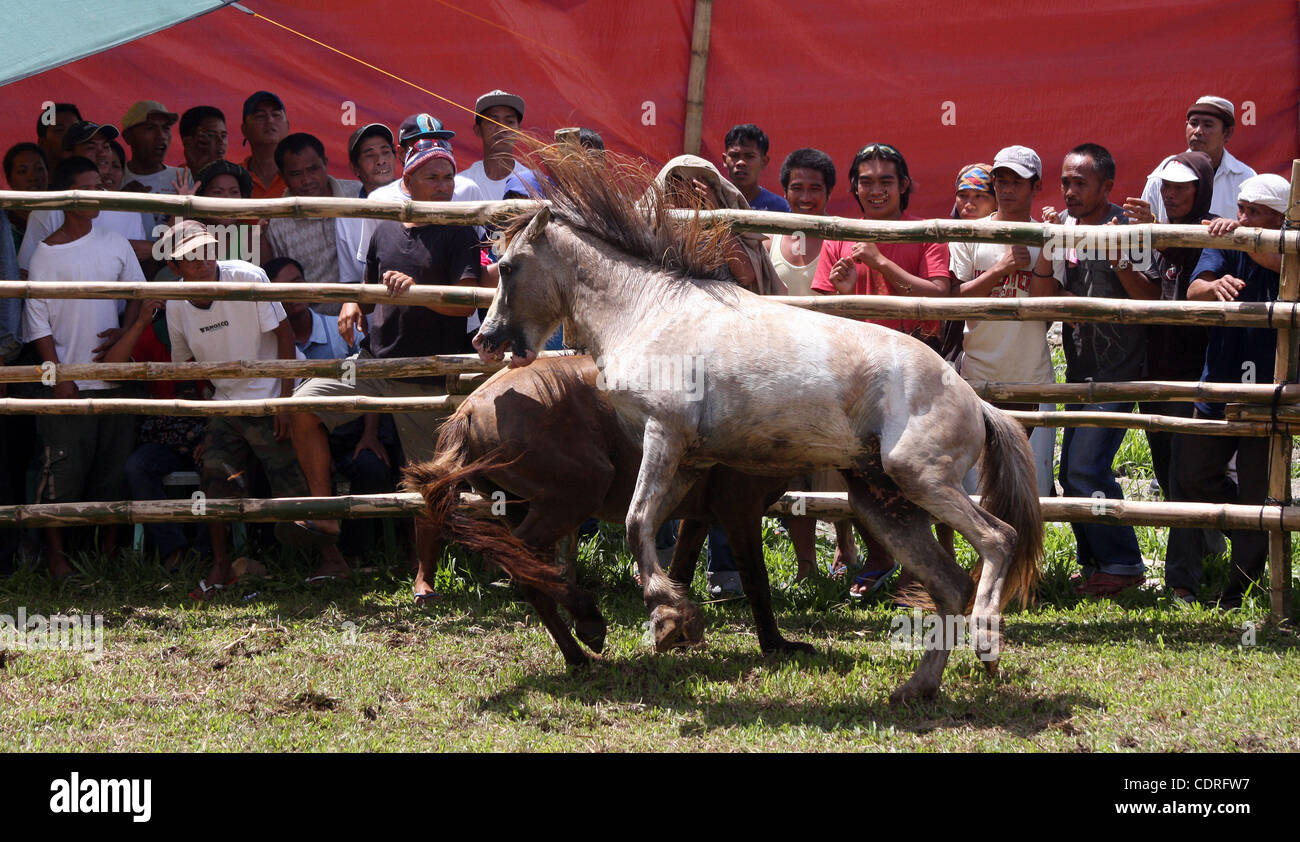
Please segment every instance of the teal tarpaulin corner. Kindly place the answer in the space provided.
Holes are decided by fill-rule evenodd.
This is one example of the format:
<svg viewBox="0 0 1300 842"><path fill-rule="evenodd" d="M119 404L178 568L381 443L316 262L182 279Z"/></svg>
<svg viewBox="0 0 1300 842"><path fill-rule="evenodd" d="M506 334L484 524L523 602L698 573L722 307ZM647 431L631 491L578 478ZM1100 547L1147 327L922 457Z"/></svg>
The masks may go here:
<svg viewBox="0 0 1300 842"><path fill-rule="evenodd" d="M0 86L125 43L232 4L235 0L5 0L6 27L0 28Z"/></svg>

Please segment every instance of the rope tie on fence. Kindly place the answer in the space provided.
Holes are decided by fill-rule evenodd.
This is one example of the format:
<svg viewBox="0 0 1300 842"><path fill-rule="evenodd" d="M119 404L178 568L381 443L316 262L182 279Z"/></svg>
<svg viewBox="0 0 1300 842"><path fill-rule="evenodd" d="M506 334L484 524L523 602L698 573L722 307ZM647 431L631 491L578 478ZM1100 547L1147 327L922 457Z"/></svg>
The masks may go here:
<svg viewBox="0 0 1300 842"><path fill-rule="evenodd" d="M1270 441L1273 436L1280 435L1278 415L1281 396L1285 382L1278 382L1275 387L1271 404L1270 433ZM1285 505L1279 500L1267 495L1260 508L1259 529L1264 530L1264 516L1267 506L1277 506L1279 515L1278 531L1283 531ZM1271 459L1268 467L1270 476L1272 467ZM1271 483L1271 479L1267 476L1265 481Z"/></svg>

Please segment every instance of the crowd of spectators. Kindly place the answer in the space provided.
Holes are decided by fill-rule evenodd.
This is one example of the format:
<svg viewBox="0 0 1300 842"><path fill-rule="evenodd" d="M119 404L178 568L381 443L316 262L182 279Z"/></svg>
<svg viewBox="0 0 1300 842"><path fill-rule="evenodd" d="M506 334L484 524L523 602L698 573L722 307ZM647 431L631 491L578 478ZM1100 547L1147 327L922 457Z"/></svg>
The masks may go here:
<svg viewBox="0 0 1300 842"><path fill-rule="evenodd" d="M477 99L474 131L480 160L459 167L450 132L433 114L412 114L397 127L372 122L337 140L291 131L287 104L269 90L249 95L238 118L247 157L231 162L226 114L209 104L174 113L157 101L136 102L116 125L89 120L70 102L41 111L34 141L15 144L3 156L5 183L13 190L107 189L226 198L361 197L430 201L498 199L534 193L539 177L515 156L525 101L496 89ZM440 417L433 413L301 413L268 416L0 416L0 503L161 498L164 475L192 469L210 497L330 495L342 477L355 493L392 489L401 463L430 456ZM189 282L381 283L398 292L416 284L495 286L495 257L480 228L349 218L175 219L163 213L10 210L0 217L0 266L5 277L43 281L179 279ZM873 243L737 234L727 262L738 283L760 294L1009 297L1065 295L1134 300L1273 301L1278 294L1280 257L1216 249L1172 248L1145 254L1080 247L1046 248L975 243ZM468 352L482 314L471 307L206 301L0 300L0 352L8 365L96 361L387 358ZM1289 184L1283 176L1257 173L1226 150L1236 124L1233 102L1207 95L1186 108L1182 148L1154 163L1140 197L1113 196L1117 163L1103 145L1081 143L1050 168L1027 146L1011 144L955 169L952 217L1028 223L1042 200L1041 220L1079 227L1154 222L1203 224L1216 236L1242 225L1279 229L1289 202ZM840 173L826 152L799 148L781 158L778 195L760 183L772 163L770 138L756 125L742 123L727 132L721 166L685 155L667 163L658 180L671 199L716 206L823 216L836 189L847 190L865 220L908 220L913 184L904 153L886 142L867 143ZM1066 382L1166 379L1267 383L1273 376L1275 333L1266 329L1147 326L1109 321L1063 325ZM927 343L971 383L1045 384L1055 381L1047 324L1041 322L872 319ZM1148 433L1157 484L1167 500L1260 504L1266 497L1268 439ZM226 400L297 396L442 395L444 378L379 379L251 379L125 384L91 380L11 385L7 394L30 397L196 396ZM1066 427L1058 465L1054 464L1054 430L1029 428L1041 494L1080 497L1123 497L1112 467L1123 429ZM1148 565L1131 526L1075 524L1081 594L1106 597L1145 581ZM277 525L276 539L320 552L312 582L344 577L372 541L371 525L307 519ZM173 570L191 553L212 560L194 594L203 599L235 579L225 524L192 535L177 525L155 524L145 530L147 545ZM1222 536L1210 530L1172 529L1168 544L1165 584L1182 603L1198 600L1204 556L1225 550ZM1239 531L1232 536L1229 580L1219 604L1234 607L1263 570L1266 542L1262 532ZM724 532L715 528L709 542L709 584L715 595L741 591ZM865 535L867 554L850 592L859 597L882 585L898 565ZM813 521L787 520L802 578L815 570ZM1141 405L1144 412L1222 419L1222 404L1164 402ZM73 571L60 529L44 530L45 563L56 578ZM852 530L838 523L834 576L858 560ZM12 568L17 531L0 530L0 565ZM804 489L837 489L834 472L798 478ZM586 128L556 136L603 149L599 135ZM332 152L346 155L354 180L329 175ZM183 165L166 164L174 127L182 140ZM1067 408L1130 413L1132 401ZM411 544L420 557L436 544L417 528ZM113 549L116 530L104 528L100 549ZM1035 403L1009 403L1002 408L1036 410Z"/></svg>

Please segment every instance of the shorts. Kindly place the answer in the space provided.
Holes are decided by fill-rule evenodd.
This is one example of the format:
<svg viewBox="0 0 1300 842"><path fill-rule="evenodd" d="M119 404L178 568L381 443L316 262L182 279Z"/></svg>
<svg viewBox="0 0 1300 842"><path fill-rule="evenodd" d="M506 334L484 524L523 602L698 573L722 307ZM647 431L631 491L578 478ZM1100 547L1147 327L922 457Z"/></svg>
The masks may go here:
<svg viewBox="0 0 1300 842"><path fill-rule="evenodd" d="M122 414L100 415L35 415L35 427L43 442L41 478L36 497L39 502L125 501L129 495L125 469L126 461L135 448L136 416ZM80 391L80 398L97 399L125 397L121 387L102 390ZM53 389L45 389L43 397L51 397Z"/></svg>
<svg viewBox="0 0 1300 842"><path fill-rule="evenodd" d="M275 498L311 496L290 440L279 441L274 438L274 417L211 417L206 426L203 441L204 449L200 474L200 487L205 494L214 498L237 498L249 496L255 464L260 464L269 482Z"/></svg>

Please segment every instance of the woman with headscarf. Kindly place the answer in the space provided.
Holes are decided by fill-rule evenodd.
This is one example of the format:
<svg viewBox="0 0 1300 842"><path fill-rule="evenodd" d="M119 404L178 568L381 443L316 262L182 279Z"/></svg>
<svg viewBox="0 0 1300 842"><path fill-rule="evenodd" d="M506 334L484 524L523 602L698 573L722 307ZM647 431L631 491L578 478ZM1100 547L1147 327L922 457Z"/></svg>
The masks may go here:
<svg viewBox="0 0 1300 842"><path fill-rule="evenodd" d="M1171 224L1198 224L1216 217L1209 210L1213 196L1214 167L1207 154L1197 151L1188 151L1172 157L1160 168L1160 194ZM1149 325L1148 330L1148 377L1154 380L1199 381L1203 371L1208 340L1208 327L1193 325ZM1145 275L1161 285L1161 300L1187 300L1187 291L1202 249L1180 247L1155 250ZM1186 557L1194 553L1202 557L1211 549L1222 545L1223 540L1216 530L1171 530L1166 557L1166 578L1172 570L1186 569L1196 562ZM1166 501L1185 499L1175 481L1174 460L1174 433L1145 431L1151 454L1155 476ZM1192 418L1194 403L1186 401L1155 402L1145 401L1140 404L1140 412ZM1175 597L1185 600L1192 596L1189 588L1175 588Z"/></svg>

